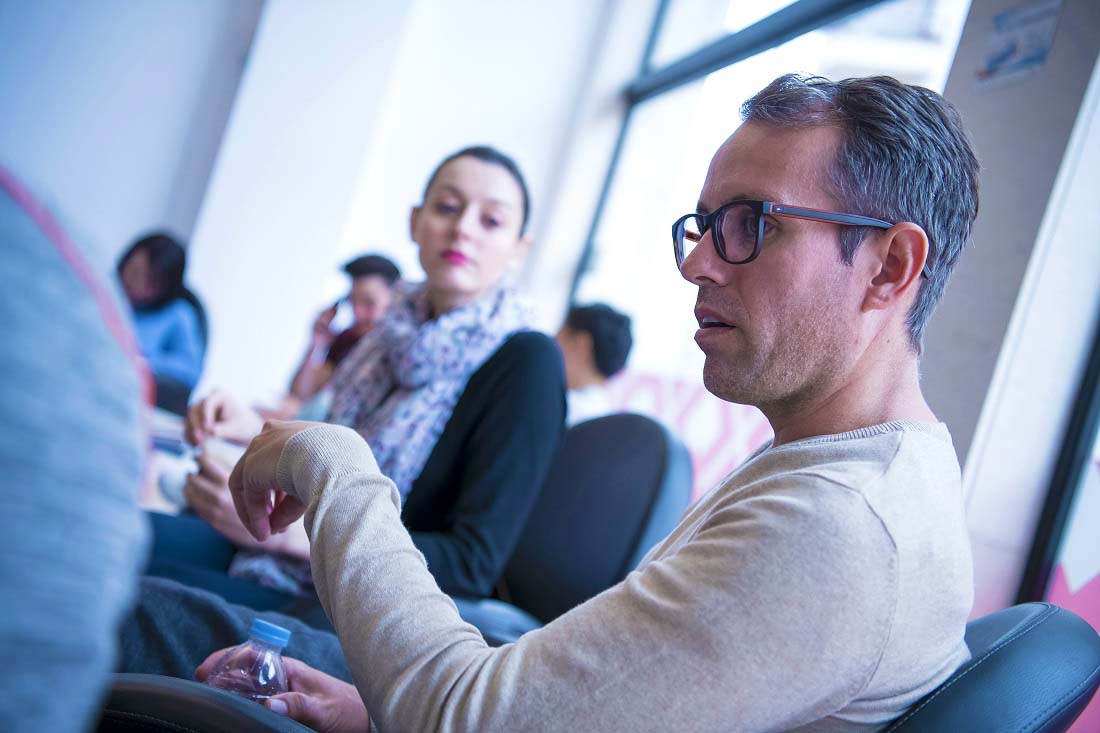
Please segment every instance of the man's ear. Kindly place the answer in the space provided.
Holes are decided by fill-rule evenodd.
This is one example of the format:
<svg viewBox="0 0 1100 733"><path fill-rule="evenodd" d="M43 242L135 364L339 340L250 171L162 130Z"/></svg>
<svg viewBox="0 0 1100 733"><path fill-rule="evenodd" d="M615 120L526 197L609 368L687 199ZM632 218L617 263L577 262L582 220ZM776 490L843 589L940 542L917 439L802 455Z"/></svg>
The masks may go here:
<svg viewBox="0 0 1100 733"><path fill-rule="evenodd" d="M864 261L870 275L863 305L864 310L881 310L895 306L899 302L909 303L915 297L921 285L922 273L929 251L928 237L921 227L911 222L903 222L862 242L857 252L857 257Z"/></svg>

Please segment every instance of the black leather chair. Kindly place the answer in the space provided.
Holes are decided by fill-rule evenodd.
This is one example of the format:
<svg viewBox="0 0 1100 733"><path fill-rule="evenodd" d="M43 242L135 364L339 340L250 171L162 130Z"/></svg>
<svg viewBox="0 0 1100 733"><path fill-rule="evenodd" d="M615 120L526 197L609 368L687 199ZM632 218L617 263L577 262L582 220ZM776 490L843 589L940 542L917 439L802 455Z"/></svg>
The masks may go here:
<svg viewBox="0 0 1100 733"><path fill-rule="evenodd" d="M659 423L643 415L625 413L606 416L575 425L567 431L520 540L506 568L501 585L509 602L492 599L455 599L463 618L479 628L491 644L507 643L553 619L625 578L649 550L674 528L689 503L692 485L691 458L682 443Z"/></svg>
<svg viewBox="0 0 1100 733"><path fill-rule="evenodd" d="M970 622L965 635L973 659L888 728L885 733L1060 733L1067 730L1088 704L1100 683L1100 637L1085 621L1069 611L1048 603L1029 603L1008 608Z"/></svg>
<svg viewBox="0 0 1100 733"><path fill-rule="evenodd" d="M96 733L263 733L309 733L311 729L244 698L191 681L155 675L133 674L115 674Z"/></svg>

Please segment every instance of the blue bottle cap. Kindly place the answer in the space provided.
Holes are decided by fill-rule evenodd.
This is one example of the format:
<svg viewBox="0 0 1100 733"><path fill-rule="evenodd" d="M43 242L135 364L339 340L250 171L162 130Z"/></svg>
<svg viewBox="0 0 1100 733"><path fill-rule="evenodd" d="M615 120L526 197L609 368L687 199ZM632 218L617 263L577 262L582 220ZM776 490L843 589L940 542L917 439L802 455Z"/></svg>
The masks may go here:
<svg viewBox="0 0 1100 733"><path fill-rule="evenodd" d="M253 622L250 631L250 637L274 646L284 647L288 644L291 634L290 630L269 622L256 618Z"/></svg>

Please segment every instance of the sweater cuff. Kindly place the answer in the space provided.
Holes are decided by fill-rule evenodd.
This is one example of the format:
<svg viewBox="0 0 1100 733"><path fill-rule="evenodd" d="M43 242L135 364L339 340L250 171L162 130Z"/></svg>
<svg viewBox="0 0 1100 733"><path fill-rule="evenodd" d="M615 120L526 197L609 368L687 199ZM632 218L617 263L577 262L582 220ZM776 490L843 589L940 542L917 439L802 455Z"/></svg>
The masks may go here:
<svg viewBox="0 0 1100 733"><path fill-rule="evenodd" d="M323 424L311 427L293 436L285 445L280 455L276 472L276 484L280 490L296 497L307 507L325 484L350 474L380 474L380 470L369 447L359 434L350 428L333 425Z"/></svg>

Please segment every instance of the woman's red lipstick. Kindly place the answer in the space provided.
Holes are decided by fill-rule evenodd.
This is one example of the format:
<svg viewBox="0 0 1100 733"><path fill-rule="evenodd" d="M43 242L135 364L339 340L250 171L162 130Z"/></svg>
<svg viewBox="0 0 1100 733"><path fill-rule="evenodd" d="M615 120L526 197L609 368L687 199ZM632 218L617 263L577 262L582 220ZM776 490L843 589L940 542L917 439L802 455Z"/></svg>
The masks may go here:
<svg viewBox="0 0 1100 733"><path fill-rule="evenodd" d="M467 264L471 261L469 257L456 250L447 250L442 253L442 257L452 264L457 265L463 265Z"/></svg>

